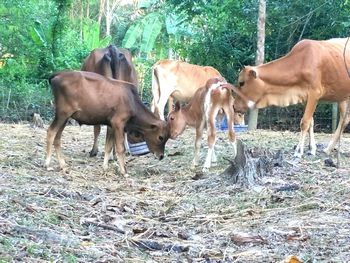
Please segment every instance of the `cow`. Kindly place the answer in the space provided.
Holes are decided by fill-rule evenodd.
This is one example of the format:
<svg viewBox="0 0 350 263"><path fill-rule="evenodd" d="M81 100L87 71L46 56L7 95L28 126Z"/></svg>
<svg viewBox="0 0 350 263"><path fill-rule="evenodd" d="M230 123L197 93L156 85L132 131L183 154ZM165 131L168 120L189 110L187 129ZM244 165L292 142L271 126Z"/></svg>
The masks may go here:
<svg viewBox="0 0 350 263"><path fill-rule="evenodd" d="M123 80L132 83L138 88L138 79L136 71L134 66L132 62L132 57L130 52L126 49L118 48L113 45L109 45L108 47L104 48L97 48L92 51L83 63L81 70L84 71L94 72L104 76L109 77L114 79ZM96 156L98 152L98 139L101 129L101 125L94 125L94 141L92 149L90 152L90 157ZM126 143L127 146L127 140Z"/></svg>
<svg viewBox="0 0 350 263"><path fill-rule="evenodd" d="M49 78L55 102L55 117L48 129L47 134L47 145L45 166L49 168L52 154L52 143L55 147L60 167L64 169L65 163L61 151L61 135L69 118L75 119L80 125L84 124L91 125L107 125L111 128L111 132L106 140L104 164L103 168L107 170L109 155L114 141L110 139L115 137L114 142L121 175L127 176L125 164L124 132L136 132L142 135L149 149L153 153L161 160L164 156L164 151L165 145L169 137L168 127L166 122L161 120L152 113L142 102L135 87L132 83L106 78L96 73L80 71L68 71L54 74Z"/></svg>
<svg viewBox="0 0 350 263"><path fill-rule="evenodd" d="M204 87L208 79L215 77L221 77L220 72L211 66L202 66L190 64L186 62L174 60L160 60L152 67L152 91L153 99L151 105L152 111L157 114L160 118L164 120L164 110L167 100L169 99L168 105L170 113L173 106L173 98L182 102L188 102L199 87Z"/></svg>
<svg viewBox="0 0 350 263"><path fill-rule="evenodd" d="M350 53L349 49L345 52L346 39L340 38L320 41L312 40L303 40L297 43L288 54L280 58L258 66L245 66L241 71L238 78L240 95L234 102L235 111L244 112L249 108L264 108L272 105L284 107L294 104L301 103L305 103L305 110L300 124L301 132L300 138L294 154L297 157L301 157L304 152L304 145L307 132L309 132L310 146L311 155L316 155L316 145L314 137L313 128L314 122L313 117L318 101L322 100L327 101L337 102L341 111L339 125L330 143L324 151L329 154L341 132L340 126L345 116L346 101L350 95L350 79L347 72L346 64L350 66Z"/></svg>
<svg viewBox="0 0 350 263"><path fill-rule="evenodd" d="M196 136L195 140L193 166L198 165L199 157L199 152L204 128L207 124L208 147L208 151L203 169L205 171L211 167L211 161L216 162L216 157L214 149L216 138L215 120L218 112L222 109L227 118L228 124L228 137L233 146L233 156L236 156L236 141L235 134L232 128L234 123L233 116L233 103L234 99L231 94L231 85L227 83L225 79L221 77L209 79L204 87L197 89L194 95L187 105L181 108L179 100L176 102L175 109L168 114L167 120L169 127L170 138L173 139L177 138L185 129L187 125L196 128Z"/></svg>

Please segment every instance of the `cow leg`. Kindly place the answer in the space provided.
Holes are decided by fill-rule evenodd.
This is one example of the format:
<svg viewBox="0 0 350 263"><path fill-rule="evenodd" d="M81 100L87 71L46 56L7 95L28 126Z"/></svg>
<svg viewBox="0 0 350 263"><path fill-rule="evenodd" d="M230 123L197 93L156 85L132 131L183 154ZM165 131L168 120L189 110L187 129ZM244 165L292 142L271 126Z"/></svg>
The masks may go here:
<svg viewBox="0 0 350 263"><path fill-rule="evenodd" d="M129 145L127 133L125 131L124 136L124 146L126 150L126 153L131 154L130 148Z"/></svg>
<svg viewBox="0 0 350 263"><path fill-rule="evenodd" d="M343 101L343 102L338 103L340 115L339 122L337 128L330 141L328 145L324 150L324 151L328 156L333 149L334 149L335 145L339 140L342 133L348 124L350 120L350 117L348 113L345 117L346 113L347 105L347 101ZM344 124L342 124L344 120L344 118L346 118Z"/></svg>
<svg viewBox="0 0 350 263"><path fill-rule="evenodd" d="M310 123L309 132L309 146L310 152L312 155L316 155L316 144L314 132L314 118L312 118Z"/></svg>
<svg viewBox="0 0 350 263"><path fill-rule="evenodd" d="M65 168L66 164L63 157L61 149L61 136L66 124L65 122L60 128L59 128L54 140L54 144L56 151L57 156L60 168L63 169Z"/></svg>
<svg viewBox="0 0 350 263"><path fill-rule="evenodd" d="M233 153L232 157L233 159L236 157L237 153L237 142L235 133L233 128L234 126L234 113L231 107L230 106L226 107L226 105L223 109L227 119L228 123L228 137L231 144L233 148Z"/></svg>
<svg viewBox="0 0 350 263"><path fill-rule="evenodd" d="M114 139L113 132L111 128L109 127L107 127L106 139L105 146L105 150L104 157L103 168L105 172L108 168L108 162L111 157L112 149L113 149Z"/></svg>
<svg viewBox="0 0 350 263"><path fill-rule="evenodd" d="M299 142L295 150L294 156L299 158L303 156L304 151L305 139L306 135L309 130L311 121L313 117L312 117L317 105L317 100L310 99L311 95L306 104L306 105L303 117L302 117L300 125L301 131Z"/></svg>
<svg viewBox="0 0 350 263"><path fill-rule="evenodd" d="M93 157L97 155L98 151L98 138L101 130L101 126L99 125L95 125L94 128L94 141L92 149L90 152L90 157Z"/></svg>
<svg viewBox="0 0 350 263"><path fill-rule="evenodd" d="M217 115L220 108L213 108L215 109L210 108L207 114L207 124L208 146L208 150L206 158L204 165L203 170L204 171L208 170L211 166L211 162L213 157L214 154L215 156L214 148L216 140L216 136L215 119Z"/></svg>
<svg viewBox="0 0 350 263"><path fill-rule="evenodd" d="M121 174L126 177L128 176L125 166L125 156L124 137L124 128L125 124L126 123L121 120L116 120L112 121L112 127L114 140L114 144L118 161Z"/></svg>
<svg viewBox="0 0 350 263"><path fill-rule="evenodd" d="M69 118L63 119L65 118L59 119L56 116L54 120L51 124L48 129L47 134L47 141L46 156L45 167L49 169L52 155L52 147L54 143L55 147L55 148L57 152L57 156L59 161L60 167L63 168L65 164L65 163L62 157L61 150L60 140L62 132L65 126L68 119Z"/></svg>
<svg viewBox="0 0 350 263"><path fill-rule="evenodd" d="M170 96L173 91L171 91L167 92L163 91L160 96L158 103L155 107L155 112L158 112L161 120L165 120L164 116L164 112L165 106Z"/></svg>
<svg viewBox="0 0 350 263"><path fill-rule="evenodd" d="M194 156L193 163L192 161L193 166L197 166L199 162L199 153L201 145L202 135L203 137L203 132L205 124L205 122L203 119L199 126L196 127L196 135L194 149Z"/></svg>

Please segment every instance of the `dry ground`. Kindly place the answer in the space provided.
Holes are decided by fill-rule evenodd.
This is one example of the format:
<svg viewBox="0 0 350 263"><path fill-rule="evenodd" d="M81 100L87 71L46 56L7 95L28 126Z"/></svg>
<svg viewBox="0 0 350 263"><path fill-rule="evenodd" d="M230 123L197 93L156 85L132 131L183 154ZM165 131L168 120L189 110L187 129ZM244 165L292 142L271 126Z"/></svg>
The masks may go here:
<svg viewBox="0 0 350 263"><path fill-rule="evenodd" d="M138 157L128 157L129 180L116 173L116 166L113 161L108 172L102 172L102 157L93 158L87 157L92 141L92 127L68 126L63 134L63 150L70 169L60 172L54 155L54 172L43 169L46 129L33 128L28 124L0 124L0 262L283 262L289 255L294 255L304 262L350 262L350 137L347 133L341 143L340 169L324 166L324 157L305 156L302 160L293 160L292 153L299 134L288 132L259 131L237 135L247 146L265 148L272 151L283 150L283 166L274 168L271 174L262 178L260 183L250 190L234 185L230 176L221 174L229 165L225 158L231 158L231 149L224 134L220 132L217 145L218 165L203 175L199 169L191 168L194 132L188 129L178 140L167 142L167 157L160 162L150 154ZM316 134L317 142L324 143L330 138L330 134ZM202 149L202 163L206 151Z"/></svg>

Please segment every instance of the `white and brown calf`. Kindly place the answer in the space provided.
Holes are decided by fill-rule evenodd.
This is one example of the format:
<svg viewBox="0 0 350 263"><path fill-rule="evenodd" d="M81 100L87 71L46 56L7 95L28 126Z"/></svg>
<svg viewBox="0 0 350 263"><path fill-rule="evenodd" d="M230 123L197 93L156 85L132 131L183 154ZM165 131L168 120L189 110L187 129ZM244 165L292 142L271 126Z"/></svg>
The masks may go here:
<svg viewBox="0 0 350 263"><path fill-rule="evenodd" d="M208 151L204 165L203 170L206 170L211 167L211 163L216 161L216 157L214 149L216 138L216 132L215 123L218 112L222 109L227 118L228 123L228 127L233 127L234 122L233 117L234 116L233 103L234 99L231 94L231 85L226 82L224 78L212 78L207 81L206 86L197 90L192 98L186 106L181 107L179 102L176 103L175 110L169 113L167 122L169 126L170 138L174 139L184 131L187 125L196 128L196 138L195 140L193 166L198 165L199 157L199 152L204 128L207 123L208 147ZM234 148L233 153L234 157L236 154L236 141L235 134L232 128L228 128L228 137Z"/></svg>

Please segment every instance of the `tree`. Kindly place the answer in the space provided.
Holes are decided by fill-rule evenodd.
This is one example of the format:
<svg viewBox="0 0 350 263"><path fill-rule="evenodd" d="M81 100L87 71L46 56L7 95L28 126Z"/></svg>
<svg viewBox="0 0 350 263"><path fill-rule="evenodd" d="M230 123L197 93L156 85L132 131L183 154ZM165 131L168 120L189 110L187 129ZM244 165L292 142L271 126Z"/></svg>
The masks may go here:
<svg viewBox="0 0 350 263"><path fill-rule="evenodd" d="M176 13L171 10L168 5L163 4L162 1L156 0L147 0L139 2L139 9L146 13L141 17L133 24L132 24L126 33L123 42L123 46L127 48L137 48L140 52L149 53L155 50L157 58L164 58L169 54L168 50L170 50L172 45L179 41L182 37L189 36L191 32L190 26L186 22L186 16L180 12Z"/></svg>
<svg viewBox="0 0 350 263"><path fill-rule="evenodd" d="M266 9L266 0L259 0L259 12L257 26L257 44L256 59L255 64L258 65L262 64L264 62L265 44L265 31ZM249 117L248 126L249 130L252 130L257 128L258 115L258 109L254 109L256 110L251 110L249 113Z"/></svg>

